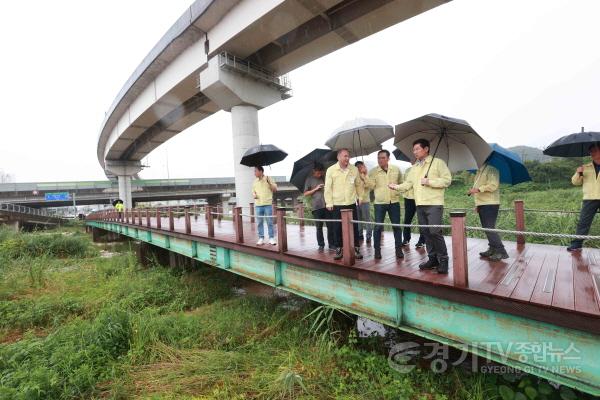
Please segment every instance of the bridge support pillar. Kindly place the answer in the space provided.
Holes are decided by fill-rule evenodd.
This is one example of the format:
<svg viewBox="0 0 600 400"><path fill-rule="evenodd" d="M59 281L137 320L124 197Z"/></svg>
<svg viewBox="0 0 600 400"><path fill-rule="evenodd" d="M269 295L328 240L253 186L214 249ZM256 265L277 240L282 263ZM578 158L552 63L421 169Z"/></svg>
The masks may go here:
<svg viewBox="0 0 600 400"><path fill-rule="evenodd" d="M21 229L21 222L18 220L8 221L9 226L16 232L19 232Z"/></svg>
<svg viewBox="0 0 600 400"><path fill-rule="evenodd" d="M251 64L230 54L223 53L208 60L208 67L200 73L200 88L202 92L221 108L231 112L232 126L236 200L236 206L247 209L252 201L252 185L254 178L253 168L244 166L240 164L241 157L248 149L260 143L258 120L258 110L264 108L290 96L288 87L283 84L281 79L263 68Z"/></svg>
<svg viewBox="0 0 600 400"><path fill-rule="evenodd" d="M126 209L130 209L133 208L132 194L131 177L141 171L142 167L140 161L128 161L106 160L106 170L111 173L117 176L118 180L119 193L119 197L123 202Z"/></svg>

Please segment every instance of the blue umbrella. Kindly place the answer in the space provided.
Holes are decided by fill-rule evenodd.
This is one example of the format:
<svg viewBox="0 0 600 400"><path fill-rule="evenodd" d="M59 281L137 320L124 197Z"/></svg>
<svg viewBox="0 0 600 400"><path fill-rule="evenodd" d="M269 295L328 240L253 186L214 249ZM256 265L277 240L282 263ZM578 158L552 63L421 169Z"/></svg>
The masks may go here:
<svg viewBox="0 0 600 400"><path fill-rule="evenodd" d="M490 156L486 159L485 165L490 165L495 167L499 172L501 183L507 183L513 185L531 180L529 173L518 154L508 150L497 144L491 144L492 152Z"/></svg>

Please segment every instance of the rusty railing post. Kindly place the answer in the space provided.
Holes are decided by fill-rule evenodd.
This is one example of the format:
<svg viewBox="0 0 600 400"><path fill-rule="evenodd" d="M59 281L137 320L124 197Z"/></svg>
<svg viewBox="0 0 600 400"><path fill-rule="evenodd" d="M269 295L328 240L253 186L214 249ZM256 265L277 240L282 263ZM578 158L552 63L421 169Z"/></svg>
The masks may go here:
<svg viewBox="0 0 600 400"><path fill-rule="evenodd" d="M129 224L130 219L129 218L129 214L130 210L126 209L124 209L125 223L128 224Z"/></svg>
<svg viewBox="0 0 600 400"><path fill-rule="evenodd" d="M141 226L142 226L142 219L143 221L142 211L140 208L138 211L138 225Z"/></svg>
<svg viewBox="0 0 600 400"><path fill-rule="evenodd" d="M149 228L151 228L151 223L150 210L148 209L145 210L146 218L146 226Z"/></svg>
<svg viewBox="0 0 600 400"><path fill-rule="evenodd" d="M157 229L161 229L162 222L161 221L161 211L160 207L157 207L156 210L156 218L157 222L156 223L156 227Z"/></svg>
<svg viewBox="0 0 600 400"><path fill-rule="evenodd" d="M525 225L524 204L524 200L514 200L514 207L516 226L516 231L525 231ZM525 239L524 235L517 235L516 242L517 240L517 244L525 244Z"/></svg>
<svg viewBox="0 0 600 400"><path fill-rule="evenodd" d="M450 212L451 226L452 250L452 262L454 285L462 287L468 287L468 260L467 253L466 222L466 212Z"/></svg>
<svg viewBox="0 0 600 400"><path fill-rule="evenodd" d="M221 223L223 211L223 208L221 204L218 204L216 210L218 214L217 217L217 221Z"/></svg>
<svg viewBox="0 0 600 400"><path fill-rule="evenodd" d="M299 222L300 228L304 228L305 224L304 219L305 213L304 215L305 208L304 210L304 205L302 201L299 201L297 205L297 211L298 217L300 220Z"/></svg>
<svg viewBox="0 0 600 400"><path fill-rule="evenodd" d="M249 203L250 215L251 215L250 219L250 223L253 224L255 223L255 206L253 202L251 203Z"/></svg>
<svg viewBox="0 0 600 400"><path fill-rule="evenodd" d="M168 208L169 227L169 231L174 231L174 215L173 211L171 207Z"/></svg>
<svg viewBox="0 0 600 400"><path fill-rule="evenodd" d="M191 234L191 221L189 207L185 207L184 211L185 223L185 233L187 234Z"/></svg>
<svg viewBox="0 0 600 400"><path fill-rule="evenodd" d="M193 207L194 220L197 221L198 219L198 208L197 204L194 204Z"/></svg>
<svg viewBox="0 0 600 400"><path fill-rule="evenodd" d="M241 217L242 212L242 208L237 206L236 206L233 211L233 219L236 241L238 243L242 243L244 242L243 233L243 228L242 215Z"/></svg>
<svg viewBox="0 0 600 400"><path fill-rule="evenodd" d="M285 208L276 208L276 220L277 228L278 246L279 252L282 253L287 252L288 248L287 243L287 233L286 222L285 218L286 212Z"/></svg>
<svg viewBox="0 0 600 400"><path fill-rule="evenodd" d="M341 211L342 236L343 244L343 264L346 266L351 266L355 264L355 259L354 242L352 220L352 209L345 209Z"/></svg>
<svg viewBox="0 0 600 400"><path fill-rule="evenodd" d="M131 224L134 225L136 224L136 219L135 210L131 209L130 211L131 215Z"/></svg>
<svg viewBox="0 0 600 400"><path fill-rule="evenodd" d="M208 229L208 237L214 238L214 215L212 214L213 208L213 207L207 205L205 208L208 220L207 219Z"/></svg>

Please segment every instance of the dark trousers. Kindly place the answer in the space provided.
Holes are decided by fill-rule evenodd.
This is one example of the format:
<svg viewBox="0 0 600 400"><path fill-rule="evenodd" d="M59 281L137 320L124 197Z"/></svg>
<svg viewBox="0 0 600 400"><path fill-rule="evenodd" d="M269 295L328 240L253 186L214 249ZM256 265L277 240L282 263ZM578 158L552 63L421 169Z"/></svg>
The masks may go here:
<svg viewBox="0 0 600 400"><path fill-rule="evenodd" d="M406 199L405 197L404 202L405 211L404 220L403 224L411 224L414 217L416 213L416 204L414 199ZM408 243L411 239L411 228L406 226L403 230L403 240ZM418 242L421 243L425 243L425 239L423 235L424 234L420 234Z"/></svg>
<svg viewBox="0 0 600 400"><path fill-rule="evenodd" d="M375 222L379 223L384 222L386 213L387 213L392 224L399 224L401 215L400 206L398 202L394 203L386 204L374 204ZM381 241L382 226L376 224L374 231L374 248L380 249ZM402 238L401 229L398 227L393 227L393 231L396 247L400 247L402 244Z"/></svg>
<svg viewBox="0 0 600 400"><path fill-rule="evenodd" d="M579 220L576 231L576 235L588 235L592 223L595 215L600 208L600 200L583 200ZM577 247L581 247L583 243L583 239L573 239L572 242L572 246Z"/></svg>
<svg viewBox="0 0 600 400"><path fill-rule="evenodd" d="M441 257L447 257L447 249L441 228L421 228L421 234L424 234L428 254L430 258L437 257L438 259ZM443 210L443 206L439 205L431 205L429 206L417 206L417 215L419 224L424 225L442 225Z"/></svg>
<svg viewBox="0 0 600 400"><path fill-rule="evenodd" d="M335 206L330 213L332 219L341 219L341 210L348 209L352 210L352 220L358 220L356 205L352 204L353 205ZM343 246L342 233L342 228L341 223L337 222L333 222L334 227L333 231L334 233L333 240L334 238L334 245L336 248L340 248ZM353 234L355 247L358 247L358 241L359 237L358 224L353 223Z"/></svg>
<svg viewBox="0 0 600 400"><path fill-rule="evenodd" d="M319 246L325 246L323 230L324 223L327 228L327 240L329 247L334 246L334 230L331 222L315 222L316 229L317 241ZM313 218L318 219L330 219L330 213L325 207L320 209L314 210L312 212Z"/></svg>
<svg viewBox="0 0 600 400"><path fill-rule="evenodd" d="M488 228L495 229L499 210L499 205L482 205L477 207L477 208L482 228ZM498 233L492 232L485 232L488 242L490 249L495 250L501 252L505 252L505 249L501 239Z"/></svg>

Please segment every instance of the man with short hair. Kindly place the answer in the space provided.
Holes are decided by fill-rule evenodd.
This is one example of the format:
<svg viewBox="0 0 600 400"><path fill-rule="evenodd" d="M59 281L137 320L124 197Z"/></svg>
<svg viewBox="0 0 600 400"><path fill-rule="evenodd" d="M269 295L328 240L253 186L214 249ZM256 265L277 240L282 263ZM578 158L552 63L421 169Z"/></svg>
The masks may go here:
<svg viewBox="0 0 600 400"><path fill-rule="evenodd" d="M572 178L572 184L576 186L582 186L583 196L582 206L576 232L577 235L588 235L595 215L600 209L600 142L596 142L589 146L588 150L593 162L578 167ZM567 250L571 252L581 251L583 243L583 239L573 239Z"/></svg>
<svg viewBox="0 0 600 400"><path fill-rule="evenodd" d="M354 165L358 168L359 173L360 183L363 189L363 195L358 200L358 208L357 206L358 220L366 222L371 222L370 207L370 194L375 184L369 179L367 168L363 161L356 161ZM366 234L366 243L370 245L371 241L373 228L370 223L363 224L361 223L359 227L359 240L364 240L364 231Z"/></svg>
<svg viewBox="0 0 600 400"><path fill-rule="evenodd" d="M413 144L413 151L416 161L413 167L415 170L410 180L398 185L390 184L390 188L396 189L404 192L412 188L414 192L418 220L420 225L442 225L445 188L451 184L451 174L445 162L438 158L433 158L429 153L431 144L425 139L417 139ZM441 232L441 228L428 227L421 230L425 237L428 256L428 261L419 265L420 270L436 269L438 274L448 274L448 254L444 238Z"/></svg>
<svg viewBox="0 0 600 400"><path fill-rule="evenodd" d="M474 187L469 190L468 194L474 197L477 212L479 216L482 227L487 228L495 229L500 205L500 195L499 191L500 183L500 178L499 171L492 165L485 164L482 168L477 171L474 182ZM488 249L478 254L483 257L487 257L491 261L499 261L503 259L509 258L501 239L498 233L485 231L488 241Z"/></svg>
<svg viewBox="0 0 600 400"><path fill-rule="evenodd" d="M326 206L330 213L332 219L341 219L341 210L349 209L352 210L352 218L357 221L357 215L356 200L363 194L358 169L354 166L349 164L350 154L347 149L339 149L337 155L337 163L327 169L325 181L325 189L324 193ZM334 244L336 248L336 253L333 260L338 260L343 257L342 248L342 230L341 223L335 221L334 226ZM358 242L359 234L357 224L353 223L353 229L354 247L356 259L362 259Z"/></svg>
<svg viewBox="0 0 600 400"><path fill-rule="evenodd" d="M324 196L324 168L322 164L316 163L313 168L311 176L306 179L304 189L304 196L310 197L311 199L312 214L314 219L329 219L330 217L329 212L326 207ZM317 239L319 250L323 250L325 245L323 231L324 222L315 221ZM333 229L330 222L326 222L327 230L327 241L330 249L334 249Z"/></svg>
<svg viewBox="0 0 600 400"><path fill-rule="evenodd" d="M399 202L400 196L397 191L390 189L390 185L398 185L402 183L402 174L399 168L393 165L389 164L390 152L387 150L382 150L377 153L378 167L374 168L370 173L370 178L373 182L375 198L374 205L376 223L383 223L387 214L392 224L400 224L401 211ZM393 227L393 231L395 243L395 253L397 258L403 258L401 229L398 227ZM381 259L381 239L382 225L376 225L374 236L374 250L376 259Z"/></svg>
<svg viewBox="0 0 600 400"><path fill-rule="evenodd" d="M273 202L273 194L277 189L277 185L272 181L270 177L264 175L264 168L258 165L255 169L255 179L252 186L253 192L253 197L255 200L255 210L257 218L258 232L259 239L257 245L264 245L264 222L266 222L268 228L269 242L272 246L277 244L274 238L272 200Z"/></svg>

